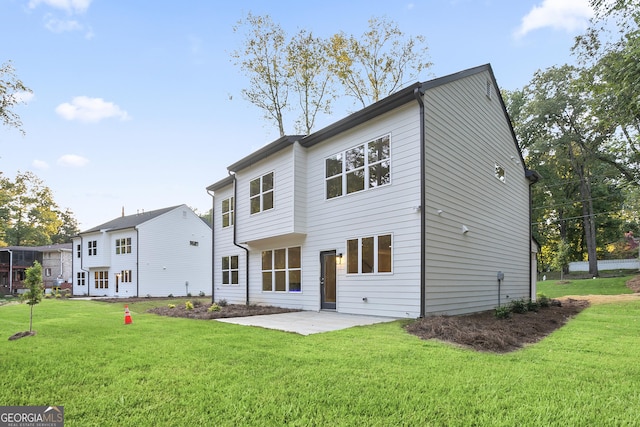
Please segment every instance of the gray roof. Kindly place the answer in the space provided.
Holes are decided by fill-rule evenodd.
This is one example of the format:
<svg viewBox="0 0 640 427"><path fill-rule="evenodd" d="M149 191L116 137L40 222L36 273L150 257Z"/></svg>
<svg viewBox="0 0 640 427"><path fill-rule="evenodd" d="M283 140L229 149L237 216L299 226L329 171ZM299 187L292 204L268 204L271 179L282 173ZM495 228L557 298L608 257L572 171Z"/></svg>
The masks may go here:
<svg viewBox="0 0 640 427"><path fill-rule="evenodd" d="M183 205L179 205L156 210L138 213L132 215L122 216L102 224L79 233L79 235L95 232L102 230L107 230L111 231L124 229L133 228L145 222L162 215Z"/></svg>
<svg viewBox="0 0 640 427"><path fill-rule="evenodd" d="M8 249L14 251L19 251L21 250L28 251L47 252L63 250L72 250L72 243L64 243L62 244L56 244L37 246L14 246L0 247L0 249Z"/></svg>

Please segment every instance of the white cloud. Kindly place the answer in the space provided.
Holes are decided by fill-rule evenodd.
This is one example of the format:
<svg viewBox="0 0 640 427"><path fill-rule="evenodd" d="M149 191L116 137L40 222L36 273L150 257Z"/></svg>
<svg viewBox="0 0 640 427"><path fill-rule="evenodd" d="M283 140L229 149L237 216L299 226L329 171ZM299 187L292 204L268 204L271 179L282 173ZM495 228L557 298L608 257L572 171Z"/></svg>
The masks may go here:
<svg viewBox="0 0 640 427"><path fill-rule="evenodd" d="M49 167L48 163L44 161L36 159L32 162L32 165L35 169L44 170L48 169Z"/></svg>
<svg viewBox="0 0 640 427"><path fill-rule="evenodd" d="M88 159L78 155L72 154L66 154L57 159L57 164L64 167L82 167L89 163Z"/></svg>
<svg viewBox="0 0 640 427"><path fill-rule="evenodd" d="M117 118L121 120L130 120L128 113L112 102L107 102L100 98L92 98L84 96L73 97L72 103L64 103L59 105L55 110L58 115L67 120L77 120L83 122L95 123L108 118Z"/></svg>
<svg viewBox="0 0 640 427"><path fill-rule="evenodd" d="M530 32L541 28L550 27L557 30L563 30L570 33L584 29L588 26L588 21L595 14L589 4L589 0L543 0L541 5L535 6L527 15L522 18L521 26L513 33L517 38L522 37Z"/></svg>
<svg viewBox="0 0 640 427"><path fill-rule="evenodd" d="M92 1L93 0L29 0L29 8L33 9L37 7L38 5L43 4L47 5L53 8L60 9L68 12L69 13L84 13L89 7Z"/></svg>
<svg viewBox="0 0 640 427"><path fill-rule="evenodd" d="M57 33L76 31L80 31L83 30L83 26L79 22L75 20L60 20L48 15L45 19L45 28L52 32Z"/></svg>
<svg viewBox="0 0 640 427"><path fill-rule="evenodd" d="M35 95L31 92L20 91L12 94L11 95L13 99L16 103L27 104L33 99Z"/></svg>

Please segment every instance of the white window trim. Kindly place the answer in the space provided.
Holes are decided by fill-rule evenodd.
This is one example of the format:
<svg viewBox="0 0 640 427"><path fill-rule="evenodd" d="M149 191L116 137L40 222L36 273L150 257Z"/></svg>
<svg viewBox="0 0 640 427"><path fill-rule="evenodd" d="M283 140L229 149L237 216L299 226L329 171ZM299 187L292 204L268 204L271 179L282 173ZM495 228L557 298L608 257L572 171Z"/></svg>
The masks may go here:
<svg viewBox="0 0 640 427"><path fill-rule="evenodd" d="M324 200L331 200L338 199L350 195L368 191L387 186L392 184L391 162L393 157L392 152L392 136L390 132L370 139L365 142L352 146L330 156L324 158ZM368 144L376 141L387 137L389 141L389 157L385 160L389 162L389 182L378 186L370 187L369 184L369 173ZM347 193L347 176L349 172L353 172L353 170L347 171L346 168L346 153L360 146L364 146L364 163L363 167L364 173L364 189L350 193ZM327 173L326 161L331 158L338 155L342 156L342 170L340 175L334 175L330 177L326 177ZM342 176L342 194L339 196L327 198L327 180ZM379 163L382 161L378 161L374 163Z"/></svg>
<svg viewBox="0 0 640 427"><path fill-rule="evenodd" d="M249 209L250 215L256 215L268 211L275 209L275 192L276 182L275 171L272 170L252 179L249 180L249 186L251 186L251 182L258 180L260 181L260 190L257 195L251 196L251 190L249 187ZM263 191L263 181L264 177L271 174L273 176L272 180L273 182L271 190L267 191ZM267 209L264 208L264 195L268 193L272 193L273 201L273 205L271 208ZM251 213L251 200L255 198L259 198L260 204L260 208L257 212Z"/></svg>
<svg viewBox="0 0 640 427"><path fill-rule="evenodd" d="M235 216L234 196L229 196L221 201L221 220L222 228L228 228L234 225ZM224 225L224 220L225 214L229 215L229 221L228 225ZM225 211L223 208L224 202L228 202L229 210Z"/></svg>
<svg viewBox="0 0 640 427"><path fill-rule="evenodd" d="M394 237L393 233L388 232L377 233L377 234L348 238L345 243L346 253L346 260L345 273L349 276L361 276L390 275L394 275L394 263L395 259L394 250ZM378 254L379 246L379 238L382 236L391 236L391 271L387 272L378 272L379 266ZM371 238L374 237L374 271L370 273L362 273L362 239ZM359 272L353 273L348 272L349 261L348 240L358 240L358 258L357 263Z"/></svg>
<svg viewBox="0 0 640 427"><path fill-rule="evenodd" d="M221 286L239 286L240 279L239 276L240 267L239 269L240 257L237 255L222 256L221 262L224 258L228 258L229 269L225 269L221 267ZM238 258L238 268L232 268L231 258L236 257ZM227 272L229 275L229 283L224 283L224 272ZM233 283L233 272L237 272L238 278L238 283Z"/></svg>
<svg viewBox="0 0 640 427"><path fill-rule="evenodd" d="M265 290L262 288L262 293L271 293L286 294L284 293L300 294L303 292L302 279L302 246L291 246L293 247L279 248L261 251L260 253L269 251L272 253L271 258L271 269L265 270L261 268L261 273L269 271L272 273L271 280L272 278L271 290ZM289 265L289 250L293 248L300 248L301 263L300 267L290 268ZM300 290L290 290L289 271L300 271L300 277L301 281L300 286ZM285 269L275 269L275 251L285 249ZM285 279L286 289L283 291L276 290L275 273L281 271L285 271ZM263 284L261 280L261 288Z"/></svg>

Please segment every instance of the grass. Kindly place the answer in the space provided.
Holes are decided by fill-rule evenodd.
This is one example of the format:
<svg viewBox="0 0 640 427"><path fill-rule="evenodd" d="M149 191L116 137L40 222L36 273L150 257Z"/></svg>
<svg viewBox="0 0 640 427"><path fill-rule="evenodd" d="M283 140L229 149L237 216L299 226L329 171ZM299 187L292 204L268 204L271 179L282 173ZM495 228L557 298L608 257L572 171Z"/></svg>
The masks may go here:
<svg viewBox="0 0 640 427"><path fill-rule="evenodd" d="M536 286L538 294L543 294L551 298L555 298L567 295L613 295L634 293L624 284L634 276L627 276L610 277L595 279L578 279L554 280L538 281Z"/></svg>
<svg viewBox="0 0 640 427"><path fill-rule="evenodd" d="M402 321L307 336L216 322L161 317L142 312L147 302L129 304L134 324L124 325L123 305L89 301L45 300L34 308L34 327L38 335L14 341L0 339L0 401L2 405L64 405L66 426L182 426L205 425L228 426L279 426L283 425L382 426L412 425L429 426L500 426L635 425L640 417L640 366L637 355L640 339L640 302L595 305L580 313L574 320L538 344L507 355L479 353L434 341L423 341L404 332ZM0 338L28 328L28 305L0 306Z"/></svg>

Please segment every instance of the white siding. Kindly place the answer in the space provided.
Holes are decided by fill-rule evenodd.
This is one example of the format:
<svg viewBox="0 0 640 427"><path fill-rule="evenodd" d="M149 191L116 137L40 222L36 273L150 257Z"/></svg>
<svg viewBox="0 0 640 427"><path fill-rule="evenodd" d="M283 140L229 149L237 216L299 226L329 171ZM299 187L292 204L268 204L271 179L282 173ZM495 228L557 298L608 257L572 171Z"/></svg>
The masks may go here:
<svg viewBox="0 0 640 427"><path fill-rule="evenodd" d="M456 314L491 309L498 305L498 271L504 272L504 281L501 285L500 302L529 296L529 263L530 255L528 183L518 150L515 145L497 95L486 97L486 82L490 77L487 71L426 91L425 98L427 123L426 134L426 226L427 244L425 261L427 282L426 301L427 312ZM505 169L506 179L503 183L494 176L496 161ZM468 233L461 232L463 225L469 229Z"/></svg>
<svg viewBox="0 0 640 427"><path fill-rule="evenodd" d="M185 204L164 214L138 225L139 233L139 250L138 254L139 266L139 296L166 296L170 294L176 296L190 294L196 296L201 292L210 295L211 291L211 250L212 246L211 229L190 209ZM190 241L198 242L198 246L191 246Z"/></svg>
<svg viewBox="0 0 640 427"><path fill-rule="evenodd" d="M146 294L137 294L138 279L137 262L138 244L137 239L138 235L135 229L125 229L110 233L111 244L112 250L110 271L109 278L109 285L112 295L120 297L143 296ZM116 254L116 240L121 239L126 239L131 237L131 253L124 253ZM124 282L120 279L116 290L116 276L127 270L131 270L132 275L131 282Z"/></svg>
<svg viewBox="0 0 640 427"><path fill-rule="evenodd" d="M420 214L415 208L420 204L419 181L419 112L417 101L395 110L309 149L307 167L308 233L303 256L303 287L305 295L305 308L319 310L320 304L319 278L320 274L320 251L334 250L345 255L342 264L337 266L337 312L398 317L417 317L419 313L419 295L420 251L419 246ZM377 188L347 195L329 200L325 199L324 161L328 156L387 134L391 137L391 184ZM354 238L393 234L393 273L354 275L346 275L346 240Z"/></svg>
<svg viewBox="0 0 640 427"><path fill-rule="evenodd" d="M234 304L244 304L246 301L246 260L245 251L233 244L233 226L222 228L222 214L221 205L223 200L233 196L233 186L231 185L215 192L214 219L214 236L213 267L214 293L213 297L215 301L225 300L229 303ZM235 285L223 285L221 266L223 256L238 256L239 262L239 283Z"/></svg>

